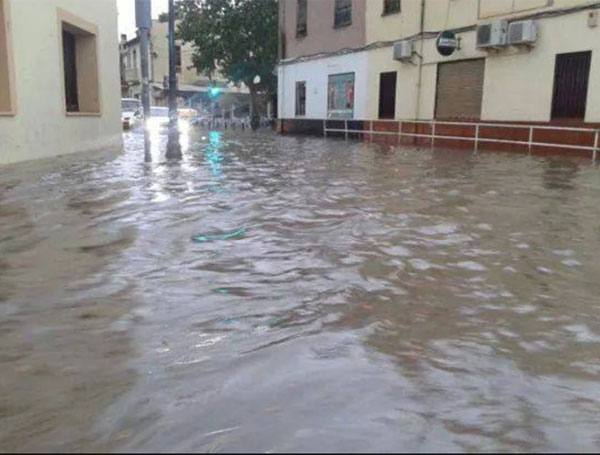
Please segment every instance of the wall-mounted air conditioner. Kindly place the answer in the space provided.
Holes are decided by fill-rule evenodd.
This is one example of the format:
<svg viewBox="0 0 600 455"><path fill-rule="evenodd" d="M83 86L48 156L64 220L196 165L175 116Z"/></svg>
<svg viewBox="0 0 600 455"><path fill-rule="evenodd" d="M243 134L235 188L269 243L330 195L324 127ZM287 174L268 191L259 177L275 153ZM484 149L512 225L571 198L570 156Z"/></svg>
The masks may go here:
<svg viewBox="0 0 600 455"><path fill-rule="evenodd" d="M412 40L400 40L402 41L395 42L393 46L393 57L395 60L406 61L411 59L413 55L414 49L414 44Z"/></svg>
<svg viewBox="0 0 600 455"><path fill-rule="evenodd" d="M538 31L537 22L534 20L524 20L522 21L517 21L510 23L508 33L508 43L511 45L534 45L537 39Z"/></svg>
<svg viewBox="0 0 600 455"><path fill-rule="evenodd" d="M476 35L477 40L476 43L476 47L480 49L489 49L498 48L507 45L507 38L508 22L504 20L497 21L485 24L481 24L477 26Z"/></svg>

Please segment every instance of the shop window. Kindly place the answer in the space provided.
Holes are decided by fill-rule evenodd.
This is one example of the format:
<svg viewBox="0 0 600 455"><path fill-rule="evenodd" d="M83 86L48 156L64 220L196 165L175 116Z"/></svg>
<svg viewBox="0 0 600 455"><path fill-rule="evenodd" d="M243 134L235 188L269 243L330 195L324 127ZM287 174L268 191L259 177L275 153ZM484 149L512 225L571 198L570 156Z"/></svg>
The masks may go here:
<svg viewBox="0 0 600 455"><path fill-rule="evenodd" d="M334 27L341 27L349 25L352 23L352 0L335 0L334 21Z"/></svg>
<svg viewBox="0 0 600 455"><path fill-rule="evenodd" d="M63 62L64 94L66 111L70 114L100 114L99 86L97 54L97 31L96 27L59 9L59 15L61 19L61 39Z"/></svg>
<svg viewBox="0 0 600 455"><path fill-rule="evenodd" d="M328 118L335 119L352 119L354 114L354 73L347 73L343 74L330 75L328 79Z"/></svg>
<svg viewBox="0 0 600 455"><path fill-rule="evenodd" d="M295 116L306 116L306 81L296 82L296 93Z"/></svg>

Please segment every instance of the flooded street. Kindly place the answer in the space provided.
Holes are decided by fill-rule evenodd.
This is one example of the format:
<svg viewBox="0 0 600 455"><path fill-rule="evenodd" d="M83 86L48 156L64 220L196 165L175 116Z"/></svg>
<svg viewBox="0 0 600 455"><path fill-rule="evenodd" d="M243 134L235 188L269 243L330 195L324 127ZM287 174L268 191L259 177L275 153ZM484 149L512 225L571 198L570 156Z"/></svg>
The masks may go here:
<svg viewBox="0 0 600 455"><path fill-rule="evenodd" d="M198 133L180 164L166 164L156 154L151 164L144 164L141 136L128 133L125 154L85 154L0 168L0 451L600 451L600 171L589 162L521 155L383 147L374 144L237 132Z"/></svg>

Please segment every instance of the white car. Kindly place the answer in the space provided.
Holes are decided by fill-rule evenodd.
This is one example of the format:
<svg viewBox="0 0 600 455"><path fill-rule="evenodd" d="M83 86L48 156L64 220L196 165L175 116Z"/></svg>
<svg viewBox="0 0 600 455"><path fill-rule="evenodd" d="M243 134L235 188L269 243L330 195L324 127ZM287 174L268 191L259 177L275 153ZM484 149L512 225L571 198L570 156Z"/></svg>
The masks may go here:
<svg viewBox="0 0 600 455"><path fill-rule="evenodd" d="M130 129L136 126L140 121L142 117L142 106L140 100L132 98L124 98L121 100L122 112L121 116L122 124L124 129Z"/></svg>
<svg viewBox="0 0 600 455"><path fill-rule="evenodd" d="M147 129L155 131L163 131L168 129L169 125L169 107L152 106L150 110L150 117L147 122ZM181 132L185 131L189 129L190 121L185 118L178 118L178 128Z"/></svg>

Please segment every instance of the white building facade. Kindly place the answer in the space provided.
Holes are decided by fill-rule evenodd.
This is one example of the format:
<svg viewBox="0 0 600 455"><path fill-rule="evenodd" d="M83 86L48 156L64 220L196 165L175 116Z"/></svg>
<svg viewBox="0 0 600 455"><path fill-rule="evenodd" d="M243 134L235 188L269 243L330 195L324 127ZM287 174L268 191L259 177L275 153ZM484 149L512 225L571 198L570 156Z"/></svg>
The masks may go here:
<svg viewBox="0 0 600 455"><path fill-rule="evenodd" d="M357 8L357 1L311 1L283 0L279 18L284 42L279 68L279 109L282 131L294 131L310 125L311 133L318 130L317 124L308 121L331 121L339 119L331 105L332 89L329 76L344 71L354 73L353 101L354 108L346 111L344 119L364 122L359 128L373 132L373 122L386 121L427 122L431 125L420 133L430 134L432 122L533 124L567 128L597 129L600 125L600 2L583 0L524 0L506 1L484 0L369 0ZM451 55L441 55L436 42L443 31L452 33L458 45ZM336 26L336 13L352 9L351 25L365 33L349 32L347 42L342 38L349 25ZM490 26L502 28L502 41L493 46L484 46L485 32ZM337 48L322 51L321 36L333 33L337 33ZM508 43L510 31L516 25L532 32L531 36L512 37L513 41ZM402 58L394 54L394 47L405 41L413 50ZM586 146L593 147L593 133L585 139ZM318 17L328 15L330 19L311 24ZM402 127L398 124L389 131L400 131Z"/></svg>
<svg viewBox="0 0 600 455"><path fill-rule="evenodd" d="M0 164L90 150L118 149L123 145L120 115L117 13L115 0L96 0L90 3L78 0L0 0Z"/></svg>

